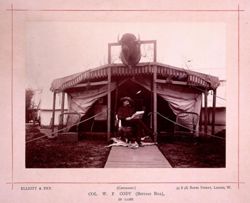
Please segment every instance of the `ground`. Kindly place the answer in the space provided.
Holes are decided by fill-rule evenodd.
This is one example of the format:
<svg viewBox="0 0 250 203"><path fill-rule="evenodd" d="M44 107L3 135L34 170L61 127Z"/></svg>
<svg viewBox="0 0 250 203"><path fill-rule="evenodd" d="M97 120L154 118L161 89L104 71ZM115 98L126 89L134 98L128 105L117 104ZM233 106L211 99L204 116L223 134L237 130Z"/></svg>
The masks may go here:
<svg viewBox="0 0 250 203"><path fill-rule="evenodd" d="M198 139L180 138L170 139L165 143L159 144L159 148L163 154L169 161L172 167L177 168L218 168L225 167L225 140L220 139L216 138L196 138Z"/></svg>
<svg viewBox="0 0 250 203"><path fill-rule="evenodd" d="M110 149L105 147L108 144L104 141L90 140L82 140L76 143L60 143L53 139L49 139L45 137L26 144L26 167L29 168L103 168L106 162ZM44 135L45 134L41 133L38 127L29 127L26 131L27 141Z"/></svg>
<svg viewBox="0 0 250 203"><path fill-rule="evenodd" d="M43 136L42 138L26 144L26 167L29 168L103 168L107 160L109 154L110 148L104 147L109 144L104 140L95 140L85 139L75 143L60 143L53 139L49 139L44 135L51 130L39 130L41 129L37 126L30 125L26 127L26 140L28 141ZM212 138L192 139L187 137L185 138L172 138L159 143L158 146L160 150L174 168L216 168L225 167L225 141L220 139Z"/></svg>

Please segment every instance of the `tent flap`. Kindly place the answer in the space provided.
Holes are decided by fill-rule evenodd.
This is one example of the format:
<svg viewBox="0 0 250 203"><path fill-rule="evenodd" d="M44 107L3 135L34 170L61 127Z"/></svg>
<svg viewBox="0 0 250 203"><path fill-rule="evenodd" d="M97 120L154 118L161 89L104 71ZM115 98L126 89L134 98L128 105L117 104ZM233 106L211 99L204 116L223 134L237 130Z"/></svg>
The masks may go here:
<svg viewBox="0 0 250 203"><path fill-rule="evenodd" d="M106 96L108 93L108 85L104 85L100 86L97 86L92 89L87 90L80 92L78 92L68 93L68 104L69 112L73 112L76 113L81 114L81 117L85 115L86 113L95 102L102 97ZM69 115L67 123L68 126L70 126L76 123L78 119L78 116L76 115ZM111 83L111 90L112 92L115 88L115 83Z"/></svg>
<svg viewBox="0 0 250 203"><path fill-rule="evenodd" d="M162 97L165 101L167 101L171 109L175 115L177 115L183 112L189 112L196 113L200 115L201 108L202 94L198 91L195 89L184 86L176 86L165 84L157 84L157 94ZM180 124L188 128L192 125L193 121L193 115L191 114L185 114L185 118L184 116L179 120ZM150 80L141 79L137 79L135 82L141 85L148 90L151 91L151 85ZM198 131L199 124L198 126L197 124L196 129Z"/></svg>

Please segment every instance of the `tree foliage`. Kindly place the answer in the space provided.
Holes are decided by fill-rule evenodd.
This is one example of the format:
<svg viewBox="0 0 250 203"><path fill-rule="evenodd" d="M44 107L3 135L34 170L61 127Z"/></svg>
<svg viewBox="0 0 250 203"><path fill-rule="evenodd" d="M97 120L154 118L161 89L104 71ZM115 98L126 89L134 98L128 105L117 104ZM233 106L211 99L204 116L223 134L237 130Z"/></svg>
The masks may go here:
<svg viewBox="0 0 250 203"><path fill-rule="evenodd" d="M29 109L32 109L33 108L33 104L32 99L34 95L34 90L33 90L29 88L30 89L26 89L25 94L25 105L26 103L25 107L26 106L25 110L26 114L26 122L28 122L30 115L29 117L30 112L29 114Z"/></svg>
<svg viewBox="0 0 250 203"><path fill-rule="evenodd" d="M32 103L32 99L34 95L34 91L31 89L26 89L25 95L26 94L25 96L26 100L26 109L32 108L33 104Z"/></svg>

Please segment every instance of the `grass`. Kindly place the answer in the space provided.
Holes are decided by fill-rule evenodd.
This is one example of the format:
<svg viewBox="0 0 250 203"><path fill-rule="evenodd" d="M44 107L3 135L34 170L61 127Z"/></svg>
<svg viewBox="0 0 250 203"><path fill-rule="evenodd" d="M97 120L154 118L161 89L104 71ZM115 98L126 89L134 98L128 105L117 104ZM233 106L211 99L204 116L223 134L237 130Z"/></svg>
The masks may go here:
<svg viewBox="0 0 250 203"><path fill-rule="evenodd" d="M164 155L169 161L173 168L221 168L226 166L225 159L225 141L220 139L212 138L200 138L195 140L191 139L182 139L178 138L176 139L168 140L167 142L159 144L159 148Z"/></svg>
<svg viewBox="0 0 250 203"><path fill-rule="evenodd" d="M45 137L38 140L26 144L26 167L29 168L103 168L106 162L110 149L105 147L108 144L104 141L98 140L82 140L76 143L60 143L55 140L49 139ZM26 134L27 140L28 140L44 135L38 130L34 130L34 127L26 129Z"/></svg>
<svg viewBox="0 0 250 203"><path fill-rule="evenodd" d="M103 168L107 160L111 148L104 147L109 144L106 141L85 139L75 143L62 143L43 137L47 131L42 130L37 126L30 125L26 127L26 140L31 140L35 138L42 137L42 138L26 144L26 167L29 168ZM225 167L225 142L226 141L214 138L200 138L196 140L189 138L172 138L159 143L158 146L160 150L174 168L218 168Z"/></svg>

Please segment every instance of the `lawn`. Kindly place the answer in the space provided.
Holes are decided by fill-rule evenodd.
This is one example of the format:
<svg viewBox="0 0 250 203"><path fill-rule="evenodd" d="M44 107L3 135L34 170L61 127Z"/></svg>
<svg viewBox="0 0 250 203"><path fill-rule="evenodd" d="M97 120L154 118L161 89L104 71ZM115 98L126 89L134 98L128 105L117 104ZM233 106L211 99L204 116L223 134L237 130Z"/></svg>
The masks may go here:
<svg viewBox="0 0 250 203"><path fill-rule="evenodd" d="M26 126L26 140L31 140L35 138L42 137L42 138L26 144L26 167L29 168L103 168L107 160L111 148L104 147L108 145L107 141L99 139L98 140L88 139L84 139L74 143L61 143L53 139L49 139L45 136L46 131L42 130L42 132L38 126ZM213 138L200 138L195 140L191 138L171 138L159 143L158 146L160 150L174 168L218 168L225 167L225 140Z"/></svg>
<svg viewBox="0 0 250 203"><path fill-rule="evenodd" d="M48 139L49 138L45 137L26 144L26 167L29 168L103 168L106 162L110 149L111 148L106 148L107 142L100 140L82 140L78 142L74 143L61 143L56 140L52 139ZM45 135L41 133L38 127L28 127L26 130L26 136L27 140L33 139Z"/></svg>
<svg viewBox="0 0 250 203"><path fill-rule="evenodd" d="M183 139L184 138L176 138L174 139L170 139L164 143L160 143L158 146L161 151L168 160L172 166L172 167L177 168L218 168L225 167L225 141L217 138L200 138L195 140L187 138Z"/></svg>

